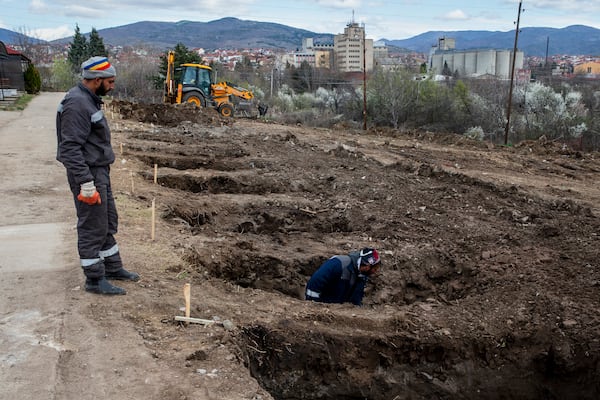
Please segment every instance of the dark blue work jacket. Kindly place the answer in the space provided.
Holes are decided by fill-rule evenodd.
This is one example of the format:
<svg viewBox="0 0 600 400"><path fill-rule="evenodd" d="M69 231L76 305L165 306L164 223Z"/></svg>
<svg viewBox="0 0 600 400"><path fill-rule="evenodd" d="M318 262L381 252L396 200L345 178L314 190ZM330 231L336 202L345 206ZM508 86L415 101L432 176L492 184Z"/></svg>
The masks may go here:
<svg viewBox="0 0 600 400"><path fill-rule="evenodd" d="M366 276L359 274L357 264L359 256L357 251L346 255L337 255L332 257L322 264L316 272L311 277L307 284L306 291L306 300L328 303L341 303L350 302L356 305L361 305L367 280Z"/></svg>

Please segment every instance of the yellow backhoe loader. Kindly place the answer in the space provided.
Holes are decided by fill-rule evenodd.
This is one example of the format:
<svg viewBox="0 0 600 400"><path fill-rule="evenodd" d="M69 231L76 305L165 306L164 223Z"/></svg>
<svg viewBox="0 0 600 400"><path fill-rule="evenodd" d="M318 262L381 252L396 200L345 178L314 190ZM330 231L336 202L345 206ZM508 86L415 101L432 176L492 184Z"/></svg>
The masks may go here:
<svg viewBox="0 0 600 400"><path fill-rule="evenodd" d="M248 106L253 105L254 96L252 92L225 81L213 83L213 71L211 67L205 65L192 63L181 64L177 70L182 72L180 81L175 81L175 52L169 51L168 56L167 71L165 79L164 102L172 104L193 103L200 107L214 107L223 117L232 117L236 109L234 102L247 116L249 111ZM262 104L257 104L259 116L264 116L268 108Z"/></svg>

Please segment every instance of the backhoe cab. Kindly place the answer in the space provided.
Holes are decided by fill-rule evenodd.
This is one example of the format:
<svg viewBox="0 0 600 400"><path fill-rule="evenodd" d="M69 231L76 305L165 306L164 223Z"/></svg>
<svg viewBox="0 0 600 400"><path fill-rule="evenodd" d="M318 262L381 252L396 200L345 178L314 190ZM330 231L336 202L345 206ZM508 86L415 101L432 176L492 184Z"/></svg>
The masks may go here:
<svg viewBox="0 0 600 400"><path fill-rule="evenodd" d="M240 109L246 113L254 98L253 93L246 89L238 87L228 82L213 83L213 70L208 66L200 64L188 63L180 65L177 70L181 72L181 82L175 82L174 52L168 52L167 72L165 80L164 102L172 104L193 103L200 107L213 106L223 117L233 117L235 110L233 98ZM263 117L267 111L266 105L258 104L258 114Z"/></svg>

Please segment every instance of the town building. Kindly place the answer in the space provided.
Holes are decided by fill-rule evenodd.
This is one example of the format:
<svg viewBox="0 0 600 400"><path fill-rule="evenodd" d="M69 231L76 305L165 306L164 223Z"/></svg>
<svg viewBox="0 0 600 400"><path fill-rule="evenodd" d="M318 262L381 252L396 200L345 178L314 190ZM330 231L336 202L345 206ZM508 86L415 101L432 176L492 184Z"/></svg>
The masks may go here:
<svg viewBox="0 0 600 400"><path fill-rule="evenodd" d="M592 78L596 78L600 77L600 62L596 61L587 61L589 62L582 63L574 67L574 73L578 75L582 75L586 77Z"/></svg>
<svg viewBox="0 0 600 400"><path fill-rule="evenodd" d="M384 41L376 41L373 45L373 55L374 69L379 69L385 71L392 71L397 69L400 67L412 70L418 70L419 65L424 62L421 56L414 53L397 52L392 55L387 45Z"/></svg>
<svg viewBox="0 0 600 400"><path fill-rule="evenodd" d="M280 63L284 65L288 64L298 68L305 63L314 68L322 68L334 70L344 73L361 73L365 70L370 73L375 68L391 69L398 66L398 62L390 57L385 42L375 42L371 39L366 38L365 26L352 22L347 24L343 33L335 35L333 44L327 44L315 43L314 38L303 38L302 47L293 52L287 53L279 58Z"/></svg>
<svg viewBox="0 0 600 400"><path fill-rule="evenodd" d="M364 24L360 25L355 22L350 22L343 31L345 32L334 36L334 61L337 71L347 73L359 72L364 71L369 72L373 70L374 60L374 54L373 39L367 39Z"/></svg>
<svg viewBox="0 0 600 400"><path fill-rule="evenodd" d="M334 48L333 44L318 44L314 42L314 38L304 38L302 41L302 48L290 53L283 55L280 59L283 65L288 64L298 68L305 62L313 68L321 68L330 69L334 68L333 60Z"/></svg>

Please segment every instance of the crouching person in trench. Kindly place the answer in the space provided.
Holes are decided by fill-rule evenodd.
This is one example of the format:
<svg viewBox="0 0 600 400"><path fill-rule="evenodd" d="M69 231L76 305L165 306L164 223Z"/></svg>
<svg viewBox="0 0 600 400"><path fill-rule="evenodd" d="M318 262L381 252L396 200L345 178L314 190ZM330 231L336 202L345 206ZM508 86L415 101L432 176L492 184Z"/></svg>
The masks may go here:
<svg viewBox="0 0 600 400"><path fill-rule="evenodd" d="M367 247L359 251L355 251L345 255L336 255L326 260L311 277L307 283L305 295L306 300L328 303L344 303L349 302L355 305L362 305L365 288L369 277L377 273L381 264L379 255L376 249Z"/></svg>

